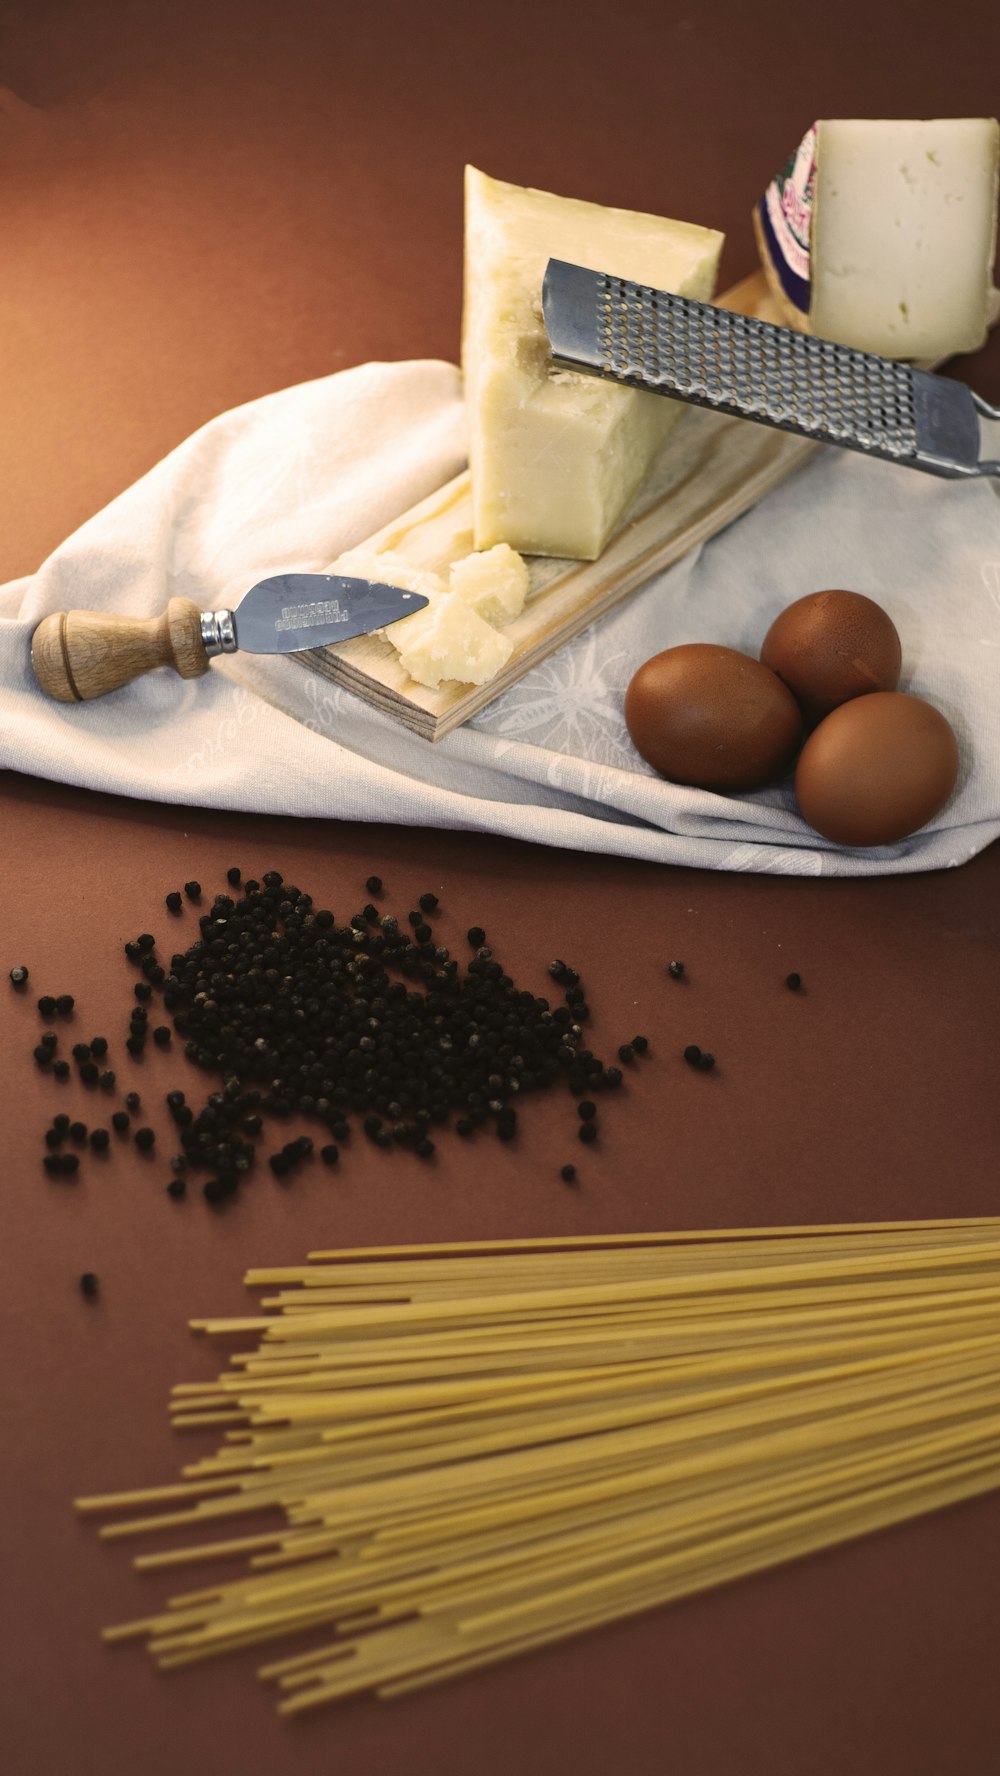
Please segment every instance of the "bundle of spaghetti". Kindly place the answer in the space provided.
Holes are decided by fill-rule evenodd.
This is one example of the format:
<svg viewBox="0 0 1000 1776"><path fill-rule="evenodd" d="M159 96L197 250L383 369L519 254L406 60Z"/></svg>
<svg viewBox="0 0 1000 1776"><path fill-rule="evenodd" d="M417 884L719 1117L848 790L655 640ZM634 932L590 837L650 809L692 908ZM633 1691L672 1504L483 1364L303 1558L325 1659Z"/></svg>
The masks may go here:
<svg viewBox="0 0 1000 1776"><path fill-rule="evenodd" d="M196 1543L139 1555L142 1571L247 1556L244 1576L174 1596L159 1613L105 1632L109 1642L142 1636L163 1667L322 1630L322 1643L265 1664L288 1714L367 1690L386 1697L444 1680L1000 1486L1000 1218L536 1240L316 1252L304 1266L250 1271L247 1285L266 1290L259 1315L191 1322L210 1337L254 1339L214 1381L178 1385L171 1406L178 1428L225 1427L219 1450L184 1467L176 1484L76 1501L81 1512L134 1511L100 1529L108 1540L179 1528L198 1531Z"/></svg>

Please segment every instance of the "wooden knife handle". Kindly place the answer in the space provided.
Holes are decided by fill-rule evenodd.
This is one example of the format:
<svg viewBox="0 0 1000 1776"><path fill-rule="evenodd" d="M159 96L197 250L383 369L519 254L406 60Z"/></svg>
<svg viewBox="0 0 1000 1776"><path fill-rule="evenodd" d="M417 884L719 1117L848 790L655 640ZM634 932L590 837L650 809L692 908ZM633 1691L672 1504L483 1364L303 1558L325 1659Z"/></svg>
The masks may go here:
<svg viewBox="0 0 1000 1776"><path fill-rule="evenodd" d="M209 661L201 635L201 613L192 599L173 597L162 616L145 619L81 610L51 614L34 631L31 646L32 664L38 684L47 695L62 702L89 700L118 689L151 669L170 665L184 678L198 677L208 669Z"/></svg>

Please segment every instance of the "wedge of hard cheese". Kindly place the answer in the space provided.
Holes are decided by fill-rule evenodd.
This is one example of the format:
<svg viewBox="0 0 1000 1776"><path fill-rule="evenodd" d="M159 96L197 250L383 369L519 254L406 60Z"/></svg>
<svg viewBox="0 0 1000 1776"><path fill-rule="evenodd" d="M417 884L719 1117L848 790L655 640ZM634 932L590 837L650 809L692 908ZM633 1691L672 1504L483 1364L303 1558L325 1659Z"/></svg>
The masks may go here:
<svg viewBox="0 0 1000 1776"><path fill-rule="evenodd" d="M723 235L713 230L507 184L466 167L465 278L462 357L468 410L475 546L479 551L504 542L521 553L596 559L647 474L668 432L684 412L680 403L575 373L553 370L541 309L541 285L550 256L704 300L713 295Z"/></svg>
<svg viewBox="0 0 1000 1776"><path fill-rule="evenodd" d="M985 340L992 297L992 270L996 239L999 128L995 119L941 119L916 121L822 120L809 131L783 172L770 185L753 216L762 263L786 325L890 358L938 359L979 347Z"/></svg>

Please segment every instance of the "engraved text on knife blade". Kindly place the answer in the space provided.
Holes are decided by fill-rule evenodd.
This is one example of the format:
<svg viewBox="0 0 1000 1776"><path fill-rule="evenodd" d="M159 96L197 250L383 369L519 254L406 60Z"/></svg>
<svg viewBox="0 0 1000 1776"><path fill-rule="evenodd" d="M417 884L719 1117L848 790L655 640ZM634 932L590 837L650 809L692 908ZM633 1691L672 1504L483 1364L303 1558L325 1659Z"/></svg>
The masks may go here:
<svg viewBox="0 0 1000 1776"><path fill-rule="evenodd" d="M284 607L274 626L277 632L323 626L333 623L349 622L351 614L341 608L337 599L306 603Z"/></svg>

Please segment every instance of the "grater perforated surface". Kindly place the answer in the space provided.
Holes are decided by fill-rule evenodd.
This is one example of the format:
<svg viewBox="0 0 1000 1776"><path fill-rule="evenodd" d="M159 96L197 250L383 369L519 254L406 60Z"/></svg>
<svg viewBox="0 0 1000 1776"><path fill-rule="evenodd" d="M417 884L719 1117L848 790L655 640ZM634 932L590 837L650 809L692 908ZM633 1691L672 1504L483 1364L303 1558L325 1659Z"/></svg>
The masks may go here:
<svg viewBox="0 0 1000 1776"><path fill-rule="evenodd" d="M908 366L689 299L601 274L598 289L598 321L603 374L641 386L658 386L690 402L781 427L824 442L849 444L901 462L918 456L912 369Z"/></svg>

